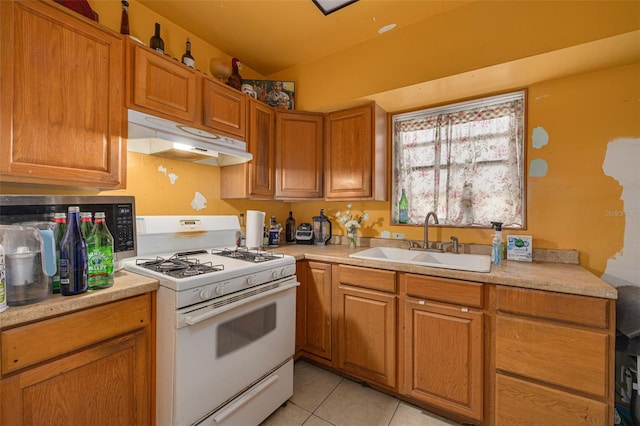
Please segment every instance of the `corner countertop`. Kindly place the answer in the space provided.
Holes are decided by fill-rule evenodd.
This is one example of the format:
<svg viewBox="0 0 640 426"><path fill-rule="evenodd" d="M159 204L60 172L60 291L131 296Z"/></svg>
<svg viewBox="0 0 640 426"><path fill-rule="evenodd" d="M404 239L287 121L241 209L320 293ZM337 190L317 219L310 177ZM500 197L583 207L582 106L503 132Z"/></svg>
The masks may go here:
<svg viewBox="0 0 640 426"><path fill-rule="evenodd" d="M8 307L6 311L0 313L0 329L11 327L56 316L131 297L158 290L158 280L122 270L115 273L114 285L108 289L92 290L82 294L73 296L63 296L56 294L43 301L24 306Z"/></svg>
<svg viewBox="0 0 640 426"><path fill-rule="evenodd" d="M617 290L601 279L577 264L545 262L521 262L504 260L502 265L491 265L491 271L487 273L472 272L402 264L398 263L350 258L350 254L369 248L361 247L350 249L345 245L329 245L325 246L303 245L283 245L275 249L270 250L293 256L298 260L304 259L397 271L485 283L587 296L613 299L617 299Z"/></svg>

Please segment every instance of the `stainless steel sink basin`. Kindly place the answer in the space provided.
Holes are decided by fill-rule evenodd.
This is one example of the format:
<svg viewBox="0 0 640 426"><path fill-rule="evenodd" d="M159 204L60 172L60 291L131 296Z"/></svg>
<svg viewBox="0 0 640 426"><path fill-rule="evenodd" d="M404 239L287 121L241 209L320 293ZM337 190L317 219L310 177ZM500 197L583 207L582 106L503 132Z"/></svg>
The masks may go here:
<svg viewBox="0 0 640 426"><path fill-rule="evenodd" d="M386 247L375 247L355 253L349 255L349 257L369 260L390 262L431 267L466 271L481 272L489 272L491 267L490 257L485 255L444 253L420 251L414 251L406 249Z"/></svg>

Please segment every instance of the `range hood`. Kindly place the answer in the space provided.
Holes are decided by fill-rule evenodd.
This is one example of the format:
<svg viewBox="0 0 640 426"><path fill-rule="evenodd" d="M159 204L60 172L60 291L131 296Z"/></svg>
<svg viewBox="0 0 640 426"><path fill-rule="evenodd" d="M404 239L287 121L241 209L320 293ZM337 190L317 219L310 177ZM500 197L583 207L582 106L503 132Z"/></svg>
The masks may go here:
<svg viewBox="0 0 640 426"><path fill-rule="evenodd" d="M246 143L238 140L215 134L196 128L133 110L128 110L128 150L145 154L149 154L214 166L224 166L238 164L250 161L253 157L251 153L246 151Z"/></svg>

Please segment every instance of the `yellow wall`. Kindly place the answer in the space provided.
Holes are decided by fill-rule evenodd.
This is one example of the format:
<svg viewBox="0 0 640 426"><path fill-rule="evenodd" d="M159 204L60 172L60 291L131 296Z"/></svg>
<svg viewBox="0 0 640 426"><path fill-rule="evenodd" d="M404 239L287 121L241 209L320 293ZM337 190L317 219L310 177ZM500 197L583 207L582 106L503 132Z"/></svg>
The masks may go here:
<svg viewBox="0 0 640 426"><path fill-rule="evenodd" d="M195 60L195 67L210 75L209 62L212 58L219 58L225 64L231 64L231 56L190 33L185 29L174 24L169 20L144 6L136 0L129 0L129 10L130 34L148 45L150 39L154 32L156 22L161 25L161 34L165 47L165 53L174 58L180 59L185 51L187 36L191 42L191 52ZM99 14L100 23L116 31L120 32L121 12L121 0L94 0L89 2L95 12ZM262 78L263 76L243 64L242 74L243 78Z"/></svg>
<svg viewBox="0 0 640 426"><path fill-rule="evenodd" d="M580 253L580 261L583 266L600 276L606 268L607 260L622 249L625 220L640 220L639 216L607 215L608 211L625 211L620 197L622 189L617 181L603 173L603 164L608 143L618 138L640 138L640 64L531 85L528 90L528 123L527 160L541 159L548 163L548 173L543 177L527 177L527 230L517 234L532 235L535 248L577 249ZM404 233L408 238L422 240L424 228L410 225L390 226L390 202L353 202L352 212L358 215L365 210L372 216L359 235L376 238L384 230L394 233ZM430 230L430 240L447 241L453 234L463 243L489 244L493 234L489 229L459 229L447 227L437 227ZM293 203L292 209L298 222L309 219L323 208L331 218L338 211L346 209L346 202ZM532 147L532 130L537 127L543 127L549 135L549 144L539 149ZM344 227L335 224L334 233L344 235ZM640 166L639 158L629 158L630 162Z"/></svg>
<svg viewBox="0 0 640 426"><path fill-rule="evenodd" d="M545 248L577 249L580 253L581 264L599 276L604 271L608 259L622 249L625 220L639 220L623 216L605 216L604 210L622 211L621 188L618 182L604 174L602 167L608 142L621 137L640 138L640 63L629 66L609 68L600 71L532 84L529 88L527 160L540 159L547 161L549 171L544 177L529 177L527 203L528 229L520 234L534 236L534 247ZM251 209L263 210L283 223L291 207L298 223L309 222L323 207L331 218L337 210L345 210L347 202L301 202L297 203L229 201L219 199L219 168L129 153L127 190L103 192L136 195L138 214L235 214ZM385 61L371 52L367 56L338 54L326 60L332 72L324 72L325 67L304 65L285 77L296 79L300 98L308 105L330 105L342 102L348 97L356 97L419 81L420 75L427 80L448 72L460 72L470 67L464 60L452 63L453 69L434 65L434 71L425 72L426 60L413 67L409 56L403 61ZM175 57L181 56L188 33L142 6L135 0L130 0L131 33L148 43L155 22L161 22L168 53ZM422 228L418 226L390 226L390 202L353 202L353 210L357 215L366 209L372 217L360 232L361 236L378 237L382 231L404 233L409 239L422 239ZM455 234L463 243L489 243L492 235L489 230L438 227L431 232L430 238L443 241ZM119 0L92 1L104 24L118 31L120 19ZM206 71L209 57L230 57L191 35L196 66ZM2 185L3 193L78 193L83 191ZM536 127L543 127L550 135L549 144L539 149L532 147L531 132ZM488 43L483 49L491 57L485 65L498 62L507 53ZM608 25L583 30L593 32L594 39L612 32ZM192 205L198 191L206 200L206 208L197 211ZM359 59L363 63L334 66L337 56L340 60ZM617 9L624 15L633 2L620 2ZM544 49L560 48L547 38ZM344 229L334 222L334 234L344 234ZM594 2L588 13L597 15L599 6ZM480 65L479 58L470 55L470 65ZM354 69L355 68L355 75L332 70ZM621 25L634 26L621 17ZM511 50L511 58L522 53ZM484 94L469 92L466 96L476 96ZM178 176L173 184L170 178L171 174ZM248 69L246 77L255 77ZM322 85L313 84L322 77Z"/></svg>

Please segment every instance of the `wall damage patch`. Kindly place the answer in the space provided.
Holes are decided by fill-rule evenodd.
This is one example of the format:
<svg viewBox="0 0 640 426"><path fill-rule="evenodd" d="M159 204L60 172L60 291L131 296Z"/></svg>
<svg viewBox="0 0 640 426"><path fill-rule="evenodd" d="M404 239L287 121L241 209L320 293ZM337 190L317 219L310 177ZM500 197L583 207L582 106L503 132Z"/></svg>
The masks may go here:
<svg viewBox="0 0 640 426"><path fill-rule="evenodd" d="M167 168L161 165L158 168L158 172L162 173L169 178L171 184L175 184L175 183L178 178L178 176L173 173L167 173Z"/></svg>
<svg viewBox="0 0 640 426"><path fill-rule="evenodd" d="M542 159L534 159L530 161L529 174L530 177L542 177L547 175L548 169L548 165L546 161Z"/></svg>
<svg viewBox="0 0 640 426"><path fill-rule="evenodd" d="M623 203L623 210L612 209L603 211L603 214L608 217L624 217L625 223L623 245L622 250L609 259L604 273L601 278L615 287L620 287L626 285L640 286L640 172L638 168L638 159L640 159L640 138L622 138L611 141L608 145L603 166L604 173L618 181L622 188L621 199Z"/></svg>
<svg viewBox="0 0 640 426"><path fill-rule="evenodd" d="M191 207L195 210L198 211L203 209L206 208L206 203L207 201L205 197L200 193L196 191L193 199L191 203Z"/></svg>
<svg viewBox="0 0 640 426"><path fill-rule="evenodd" d="M541 127L534 127L532 134L532 144L534 148L539 149L548 144L549 140L549 136L545 129Z"/></svg>

